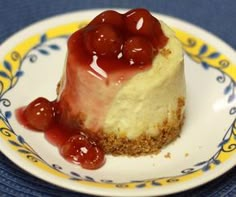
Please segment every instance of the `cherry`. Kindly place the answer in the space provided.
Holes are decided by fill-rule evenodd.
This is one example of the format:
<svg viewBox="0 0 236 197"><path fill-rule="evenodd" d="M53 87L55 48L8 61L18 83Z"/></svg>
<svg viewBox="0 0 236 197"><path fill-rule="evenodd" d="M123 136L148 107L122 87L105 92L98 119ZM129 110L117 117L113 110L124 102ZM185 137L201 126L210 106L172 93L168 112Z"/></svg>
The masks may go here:
<svg viewBox="0 0 236 197"><path fill-rule="evenodd" d="M82 134L78 134L71 137L61 146L60 151L61 155L68 161L76 164L80 164L82 168L89 169L96 169L100 167L104 164L105 160L103 151L98 146L95 141L92 141L92 139L88 139L88 137Z"/></svg>
<svg viewBox="0 0 236 197"><path fill-rule="evenodd" d="M137 35L141 35L149 37L151 37L153 36L153 32L156 22L155 18L145 9L135 9L128 11L125 15L125 22L127 30L132 34Z"/></svg>
<svg viewBox="0 0 236 197"><path fill-rule="evenodd" d="M131 37L125 41L123 49L123 54L126 59L131 63L129 64L146 64L151 63L151 61L153 57L153 51L151 42L147 39L143 37L139 36L133 36L135 37Z"/></svg>
<svg viewBox="0 0 236 197"><path fill-rule="evenodd" d="M121 35L120 35L118 30L111 25L107 24L100 24L102 25L91 26L93 27L87 26L89 27L85 28L84 35L84 43L86 47L87 50L92 54L94 54L104 56L109 56L113 57L119 53L121 49L122 43L123 41Z"/></svg>
<svg viewBox="0 0 236 197"><path fill-rule="evenodd" d="M41 97L39 97L32 102L24 109L23 114L24 118L26 121L28 126L33 129L40 131L44 131L49 128L52 123L53 123L54 117L55 116L53 104L45 98Z"/></svg>
<svg viewBox="0 0 236 197"><path fill-rule="evenodd" d="M104 23L112 25L118 28L122 28L124 25L124 19L123 15L115 11L111 10L106 10L108 11L105 11L100 14L93 19L89 24L89 26Z"/></svg>

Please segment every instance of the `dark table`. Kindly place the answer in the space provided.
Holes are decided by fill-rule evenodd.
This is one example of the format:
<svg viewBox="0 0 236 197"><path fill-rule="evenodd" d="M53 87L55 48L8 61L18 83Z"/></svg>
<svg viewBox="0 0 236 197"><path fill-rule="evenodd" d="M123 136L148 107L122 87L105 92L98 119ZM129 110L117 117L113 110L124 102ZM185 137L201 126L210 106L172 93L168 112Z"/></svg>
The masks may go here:
<svg viewBox="0 0 236 197"><path fill-rule="evenodd" d="M85 9L98 8L126 8L145 7L152 11L167 15L173 16L187 21L203 28L214 34L223 40L235 50L236 48L236 1L230 0L211 0L207 1L201 0L139 0L132 1L124 0L102 0L59 0L55 1L49 0L18 0L12 1L4 0L0 0L0 45L7 38L19 30L39 20L58 14ZM57 187L32 176L20 169L0 152L0 196L72 196L83 197L88 195L73 192ZM236 196L236 169L234 166L229 172L205 185L188 191L173 195L177 197L188 196Z"/></svg>

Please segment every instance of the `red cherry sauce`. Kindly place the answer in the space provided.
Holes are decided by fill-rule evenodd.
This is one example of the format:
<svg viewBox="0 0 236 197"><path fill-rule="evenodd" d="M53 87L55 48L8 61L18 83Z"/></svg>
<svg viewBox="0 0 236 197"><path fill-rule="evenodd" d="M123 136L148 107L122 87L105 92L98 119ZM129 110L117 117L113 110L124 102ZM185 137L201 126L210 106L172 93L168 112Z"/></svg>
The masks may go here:
<svg viewBox="0 0 236 197"><path fill-rule="evenodd" d="M16 110L16 116L19 122L27 128L35 131L39 131L44 132L45 138L53 145L58 147L60 153L64 158L70 162L81 165L81 167L88 169L96 169L101 167L105 163L105 159L103 150L99 147L98 141L95 137L90 135L89 132L85 132L78 128L72 128L66 127L57 120L56 109L56 102L51 102L44 98L41 97L36 99L27 106L26 107L22 107ZM50 105L51 109L48 109Z"/></svg>
<svg viewBox="0 0 236 197"><path fill-rule="evenodd" d="M98 134L102 127L105 116L117 92L127 80L136 74L150 68L153 59L160 49L164 47L168 39L163 33L159 21L155 18L145 9L135 9L123 14L110 10L103 12L92 20L88 25L74 33L68 40L68 52L65 71L60 82L57 100L51 102L44 98L40 97L35 100L27 106L16 110L16 115L19 122L32 130L44 132L46 139L52 144L58 147L60 154L67 160L73 163L78 164L87 169L96 169L102 166L105 161L104 153L99 144L99 138Z"/></svg>

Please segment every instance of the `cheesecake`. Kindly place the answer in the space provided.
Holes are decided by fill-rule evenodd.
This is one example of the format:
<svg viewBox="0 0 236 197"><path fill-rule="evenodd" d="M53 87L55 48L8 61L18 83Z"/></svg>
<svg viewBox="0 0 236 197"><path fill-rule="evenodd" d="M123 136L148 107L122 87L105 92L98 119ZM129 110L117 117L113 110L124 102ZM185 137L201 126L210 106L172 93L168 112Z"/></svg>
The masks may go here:
<svg viewBox="0 0 236 197"><path fill-rule="evenodd" d="M63 74L57 88L57 106L59 113L59 121L68 127L82 130L97 138L100 146L106 154L119 155L130 155L135 156L155 153L159 152L161 148L177 138L179 136L184 119L185 99L185 84L183 50L180 41L175 37L175 33L163 22L158 20L154 17L145 9L134 9L122 14L115 11L109 10L102 13L96 17L86 26L71 35L68 41L68 52Z"/></svg>
<svg viewBox="0 0 236 197"><path fill-rule="evenodd" d="M57 99L50 101L43 97L35 98L31 103L16 110L16 116L19 122L28 129L44 133L45 138L53 145L57 146L60 154L68 161L77 164L86 169L96 169L104 166L106 154L136 156L158 153L163 147L176 139L180 134L184 119L186 92L184 69L183 49L174 32L163 22L153 17L149 11L140 8L131 10L123 14L112 10L103 11L84 27L76 31L69 37L67 46L68 50L62 76L57 86Z"/></svg>

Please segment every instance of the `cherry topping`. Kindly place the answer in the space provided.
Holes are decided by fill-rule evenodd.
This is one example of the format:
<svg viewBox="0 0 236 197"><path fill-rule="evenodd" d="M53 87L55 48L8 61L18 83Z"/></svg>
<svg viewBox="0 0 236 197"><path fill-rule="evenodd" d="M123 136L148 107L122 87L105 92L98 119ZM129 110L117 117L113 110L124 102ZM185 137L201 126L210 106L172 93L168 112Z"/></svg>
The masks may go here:
<svg viewBox="0 0 236 197"><path fill-rule="evenodd" d="M104 56L113 56L113 57L119 53L121 49L122 43L123 41L121 35L120 35L118 30L111 25L109 24L102 24L100 25L92 26L91 29L88 25L88 28L85 28L84 35L84 42L87 50L92 54L94 54Z"/></svg>
<svg viewBox="0 0 236 197"><path fill-rule="evenodd" d="M77 164L80 164L83 168L90 169L96 169L100 167L104 164L105 160L103 151L101 149L95 142L90 139L90 141L85 135L79 134L78 134L69 138L60 149L60 152L63 157L70 162Z"/></svg>
<svg viewBox="0 0 236 197"><path fill-rule="evenodd" d="M42 131L48 129L53 122L55 114L54 112L54 108L52 103L46 99L42 97L39 97L29 104L25 109L23 113L24 118L26 121L28 126L35 130Z"/></svg>
<svg viewBox="0 0 236 197"><path fill-rule="evenodd" d="M128 11L125 15L125 22L127 30L131 33L135 35L141 35L149 37L153 35L153 31L155 26L155 21L153 16L145 9L135 9Z"/></svg>
<svg viewBox="0 0 236 197"><path fill-rule="evenodd" d="M151 45L150 41L143 37L137 36L133 36L135 37L131 37L127 40L126 40L124 45L123 50L124 57L128 60L129 60L130 64L144 64L151 63L153 56L152 43Z"/></svg>
<svg viewBox="0 0 236 197"><path fill-rule="evenodd" d="M127 12L125 14L121 14L115 11L109 10L104 12L100 14L96 17L82 30L83 34L83 38L82 39L86 50L90 56L95 54L99 60L99 56L103 56L109 59L114 59L120 60L121 65L124 62L129 62L128 65L133 64L150 64L152 59L158 52L160 48L164 47L168 39L163 33L160 22L156 18L151 15L149 11L145 9L140 8L138 9L134 9Z"/></svg>
<svg viewBox="0 0 236 197"><path fill-rule="evenodd" d="M103 23L109 24L114 26L118 28L122 28L124 25L124 19L123 15L115 11L111 10L106 10L108 11L105 11L100 14L93 19L89 24L91 27L91 25L95 25Z"/></svg>

